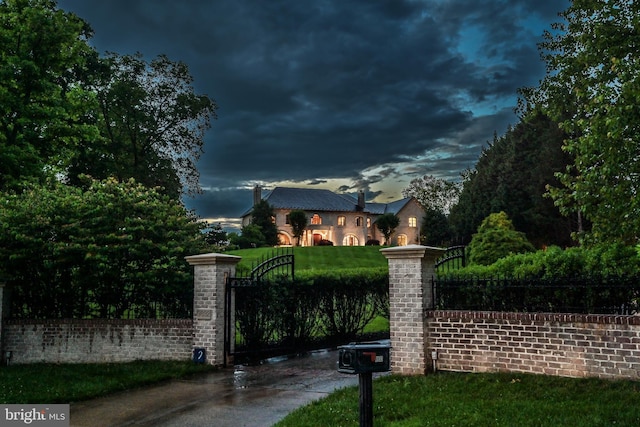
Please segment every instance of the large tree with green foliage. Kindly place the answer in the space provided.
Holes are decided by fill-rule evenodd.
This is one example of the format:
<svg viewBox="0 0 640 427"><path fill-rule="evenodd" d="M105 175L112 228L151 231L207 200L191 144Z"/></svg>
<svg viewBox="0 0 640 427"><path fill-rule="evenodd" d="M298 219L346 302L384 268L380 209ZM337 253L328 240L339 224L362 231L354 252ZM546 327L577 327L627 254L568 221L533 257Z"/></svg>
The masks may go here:
<svg viewBox="0 0 640 427"><path fill-rule="evenodd" d="M12 316L34 318L61 317L78 318L91 317L122 317L132 314L138 317L185 316L190 313L192 301L192 272L183 257L202 252L204 241L200 224L180 203L153 189L149 189L131 180L123 183L111 179L104 181L90 181L82 189L59 183L32 186L19 194L2 196L0 207L0 274L6 277L12 293Z"/></svg>
<svg viewBox="0 0 640 427"><path fill-rule="evenodd" d="M516 126L511 128L501 137L495 136L493 141L483 151L473 170L467 172L463 178L463 188L457 204L452 208L449 219L457 239L467 243L485 217L492 213L503 211L509 215L517 229L523 231L537 247L554 244L565 246L572 244L571 233L575 228L573 217L565 217L549 198L545 197L547 186L559 184L555 174L565 169L571 162L571 157L561 149L565 136L556 123L538 109L527 112Z"/></svg>
<svg viewBox="0 0 640 427"><path fill-rule="evenodd" d="M95 105L95 95L82 84L86 71L86 64L97 55L87 42L91 34L90 26L73 14L59 10L54 0L5 0L0 3L0 190L18 189L23 181L39 181L64 169L79 140L93 140L98 134L97 129L91 122L87 113Z"/></svg>
<svg viewBox="0 0 640 427"><path fill-rule="evenodd" d="M583 236L587 241L637 243L640 233L640 122L640 31L640 3L630 0L595 1L591 0L574 0L569 8L560 14L564 21L554 25L552 32L546 32L544 41L539 46L547 65L547 75L538 88L523 89L524 100L529 104L544 108L561 126L568 135L564 149L576 159L571 168L561 175L563 187L558 187L551 192L557 204L567 213L579 211L592 223L592 230Z"/></svg>
<svg viewBox="0 0 640 427"><path fill-rule="evenodd" d="M122 56L112 53L95 64L95 79L93 83L99 105L96 114L102 138L83 141L69 170L69 179L75 183L77 174L88 174L98 179L114 176L121 180L132 178L150 187L162 187L164 192L176 198L185 190L191 195L200 191L196 163L202 152L205 131L210 127L211 118L215 118L216 103L205 95L196 94L192 85L193 79L186 64L172 61L162 54L148 63L140 54Z"/></svg>

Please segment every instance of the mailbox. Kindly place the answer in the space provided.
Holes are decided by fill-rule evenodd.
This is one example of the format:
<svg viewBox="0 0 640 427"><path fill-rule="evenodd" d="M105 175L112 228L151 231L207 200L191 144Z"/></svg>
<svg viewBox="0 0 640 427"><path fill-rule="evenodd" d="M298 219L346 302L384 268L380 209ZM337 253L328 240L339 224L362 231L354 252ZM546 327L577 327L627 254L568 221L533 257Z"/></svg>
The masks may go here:
<svg viewBox="0 0 640 427"><path fill-rule="evenodd" d="M353 374L358 374L374 372L385 372L390 370L390 360L389 355L391 346L377 342L365 342L363 343L352 343L338 347L339 352L338 359L338 371L342 373Z"/></svg>

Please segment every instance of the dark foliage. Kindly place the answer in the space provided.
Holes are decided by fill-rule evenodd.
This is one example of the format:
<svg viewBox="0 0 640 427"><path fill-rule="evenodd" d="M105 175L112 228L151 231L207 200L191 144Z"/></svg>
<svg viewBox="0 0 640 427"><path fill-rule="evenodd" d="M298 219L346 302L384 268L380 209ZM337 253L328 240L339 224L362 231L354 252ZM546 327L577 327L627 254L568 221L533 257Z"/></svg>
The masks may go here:
<svg viewBox="0 0 640 427"><path fill-rule="evenodd" d="M533 111L502 137L495 136L493 142L484 150L473 171L468 173L457 205L452 208L449 219L457 241L468 243L483 219L492 213L503 211L511 218L516 229L525 233L530 241L537 247L554 244L565 246L574 244L570 234L577 229L576 219L564 217L551 199L545 196L548 186L558 186L559 182L555 176L557 172L563 171L571 161L570 156L561 149L565 136L554 121L537 111Z"/></svg>
<svg viewBox="0 0 640 427"><path fill-rule="evenodd" d="M281 277L257 282L252 286L243 286L235 288L236 298L236 323L243 341L235 346L238 351L247 351L264 350L275 347L300 349L313 347L313 343L320 338L323 342L344 343L357 337L366 325L377 315L388 316L388 274L386 269L377 269L345 272L326 272L298 277L294 280L286 277Z"/></svg>

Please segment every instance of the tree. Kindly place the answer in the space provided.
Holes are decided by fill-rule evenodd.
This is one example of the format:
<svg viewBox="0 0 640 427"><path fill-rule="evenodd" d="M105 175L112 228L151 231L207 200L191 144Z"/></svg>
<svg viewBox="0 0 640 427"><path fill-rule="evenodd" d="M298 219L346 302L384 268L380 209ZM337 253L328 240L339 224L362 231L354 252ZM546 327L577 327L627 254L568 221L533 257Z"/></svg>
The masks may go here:
<svg viewBox="0 0 640 427"><path fill-rule="evenodd" d="M252 210L252 218L251 223L259 228L264 238L264 245L269 246L276 246L279 242L277 227L275 223L275 214L273 209L266 200L261 200L255 204Z"/></svg>
<svg viewBox="0 0 640 427"><path fill-rule="evenodd" d="M228 237L227 232L224 231L220 223L219 223L212 226L208 227L205 231L204 239L207 244L215 246L225 246L228 242Z"/></svg>
<svg viewBox="0 0 640 427"><path fill-rule="evenodd" d="M289 223L292 227L293 235L296 239L296 245L300 247L300 239L304 233L308 223L308 219L304 211L300 210L292 210L289 214Z"/></svg>
<svg viewBox="0 0 640 427"><path fill-rule="evenodd" d="M69 170L69 179L74 183L78 174L88 174L97 178L116 177L121 180L132 178L150 187L162 187L167 194L178 199L184 188L189 195L200 192L196 163L202 152L205 131L210 127L211 118L215 118L217 106L214 101L205 95L196 94L192 85L193 79L186 64L172 61L162 54L150 62L145 61L141 54L122 56L112 53L94 65L97 76L93 86L99 103L97 111L102 139L84 140Z"/></svg>
<svg viewBox="0 0 640 427"><path fill-rule="evenodd" d="M400 223L400 220L398 216L392 213L386 213L377 218L374 224L383 235L385 238L385 245L389 245L391 236Z"/></svg>
<svg viewBox="0 0 640 427"><path fill-rule="evenodd" d="M98 54L88 45L88 40L92 34L89 26L75 15L59 10L54 0L5 0L0 3L0 190L19 189L24 181L43 181L47 175L51 176L65 168L77 142L81 140L91 140L98 135L97 129L85 113L88 107L95 105L95 96L81 83L87 63Z"/></svg>
<svg viewBox="0 0 640 427"><path fill-rule="evenodd" d="M491 214L485 218L468 246L470 262L475 264L486 265L492 264L499 259L511 254L530 252L534 251L534 248L523 233L516 231L511 221L505 212L501 212Z"/></svg>
<svg viewBox="0 0 640 427"><path fill-rule="evenodd" d="M230 233L229 238L231 245L237 246L242 249L267 246L265 239L260 227L254 224L249 224L242 227L240 234L234 233Z"/></svg>
<svg viewBox="0 0 640 427"><path fill-rule="evenodd" d="M565 136L556 123L538 109L527 112L515 127L510 127L502 137L495 136L493 141L484 149L473 170L467 172L463 179L462 191L457 204L452 207L449 220L456 239L462 242L468 242L484 218L491 213L505 211L512 220L516 228L526 233L533 243L539 247L555 244L565 246L573 244L571 233L577 226L572 220L561 213L552 200L545 196L548 186L560 185L556 175L559 171L563 171L572 161L571 156L561 150Z"/></svg>
<svg viewBox="0 0 640 427"><path fill-rule="evenodd" d="M426 209L421 229L421 243L430 246L447 246L450 244L452 236L448 220L445 214L438 210L434 209Z"/></svg>
<svg viewBox="0 0 640 427"><path fill-rule="evenodd" d="M449 213L451 207L457 203L462 187L461 183L449 181L429 175L426 175L420 178L413 179L407 188L402 191L403 197L414 197L427 210L435 210L444 213L445 215Z"/></svg>
<svg viewBox="0 0 640 427"><path fill-rule="evenodd" d="M587 242L621 242L627 244L637 244L640 232L640 199L637 195L640 188L640 103L637 98L640 91L640 57L637 50L640 45L640 3L629 0L612 0L608 1L574 0L568 9L560 14L564 21L553 25L554 32L545 32L545 39L539 46L547 66L547 74L538 88L526 88L521 91L525 103L543 108L567 133L564 149L574 157L574 163L560 176L563 186L552 189L551 193L557 205L567 214L578 211L592 222L592 229L581 237Z"/></svg>
<svg viewBox="0 0 640 427"><path fill-rule="evenodd" d="M457 182L452 182L429 175L412 180L407 188L402 191L403 197L414 197L425 208L425 214L421 230L421 242L424 244L437 246L450 244L451 239L451 234L450 227L447 216L450 210L458 201L460 193L462 189L462 184Z"/></svg>
<svg viewBox="0 0 640 427"><path fill-rule="evenodd" d="M124 183L110 179L103 181L90 181L83 189L59 183L32 186L19 194L3 196L0 206L0 273L7 277L12 290L13 316L32 318L82 318L87 317L118 318L132 312L138 317L183 316L190 314L192 303L192 272L183 257L201 252L204 247L201 225L180 203L130 180Z"/></svg>

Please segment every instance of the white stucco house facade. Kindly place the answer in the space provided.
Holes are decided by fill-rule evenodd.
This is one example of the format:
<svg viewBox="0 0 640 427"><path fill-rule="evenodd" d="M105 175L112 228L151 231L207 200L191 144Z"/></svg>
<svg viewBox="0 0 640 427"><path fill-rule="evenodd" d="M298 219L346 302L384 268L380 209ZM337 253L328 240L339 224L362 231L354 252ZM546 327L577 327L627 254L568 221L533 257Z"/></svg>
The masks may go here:
<svg viewBox="0 0 640 427"><path fill-rule="evenodd" d="M348 195L335 193L329 190L300 188L278 187L263 194L260 186L254 188L253 205L264 199L273 208L275 215L274 220L278 230L281 245L295 245L292 228L288 221L289 212L300 209L306 213L308 220L308 225L299 243L303 246L314 246L329 241L336 246L363 246L369 241L376 240L384 244L384 237L374 224L376 219L383 214L392 213L399 217L400 223L391 237L391 244L401 246L420 243L420 231L425 213L422 207L415 198L405 198L389 203L367 203L363 192L359 193L357 199ZM250 223L252 209L248 209L242 216L242 226Z"/></svg>

